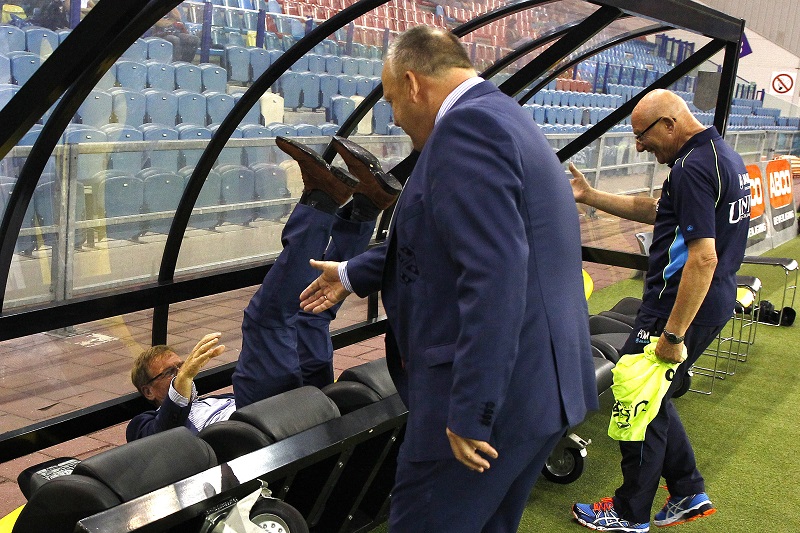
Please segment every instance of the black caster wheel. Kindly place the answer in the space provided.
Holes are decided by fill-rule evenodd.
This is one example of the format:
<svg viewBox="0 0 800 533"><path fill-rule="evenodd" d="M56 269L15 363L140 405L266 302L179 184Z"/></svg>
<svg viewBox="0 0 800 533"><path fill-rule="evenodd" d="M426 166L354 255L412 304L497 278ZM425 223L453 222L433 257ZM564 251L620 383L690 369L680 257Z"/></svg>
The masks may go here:
<svg viewBox="0 0 800 533"><path fill-rule="evenodd" d="M568 484L578 479L581 475L583 471L585 463L585 459L580 450L573 448L562 448L560 453L557 448L548 458L542 470L543 476L550 481L559 484Z"/></svg>
<svg viewBox="0 0 800 533"><path fill-rule="evenodd" d="M672 397L677 398L683 396L691 387L693 373L690 370L685 376L682 382L679 387L675 392Z"/></svg>
<svg viewBox="0 0 800 533"><path fill-rule="evenodd" d="M292 506L280 500L269 498L264 498L256 502L253 506L250 513L250 520L257 526L266 531L273 533L309 533L309 529L302 515Z"/></svg>

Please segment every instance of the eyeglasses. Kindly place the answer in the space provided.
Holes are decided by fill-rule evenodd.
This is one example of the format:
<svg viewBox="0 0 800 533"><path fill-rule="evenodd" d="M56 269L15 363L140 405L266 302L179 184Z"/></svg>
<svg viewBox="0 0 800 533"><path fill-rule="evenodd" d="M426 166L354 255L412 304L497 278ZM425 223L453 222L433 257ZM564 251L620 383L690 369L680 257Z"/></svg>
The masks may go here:
<svg viewBox="0 0 800 533"><path fill-rule="evenodd" d="M183 363L179 363L181 364L171 366L167 368L160 373L153 377L148 381L147 381L146 385L149 385L156 381L166 377L168 377L171 379L176 376L179 370Z"/></svg>
<svg viewBox="0 0 800 533"><path fill-rule="evenodd" d="M663 119L667 117L662 116L657 119L641 132L639 134L635 135L635 140L638 142L642 142L642 140L646 133L651 129Z"/></svg>

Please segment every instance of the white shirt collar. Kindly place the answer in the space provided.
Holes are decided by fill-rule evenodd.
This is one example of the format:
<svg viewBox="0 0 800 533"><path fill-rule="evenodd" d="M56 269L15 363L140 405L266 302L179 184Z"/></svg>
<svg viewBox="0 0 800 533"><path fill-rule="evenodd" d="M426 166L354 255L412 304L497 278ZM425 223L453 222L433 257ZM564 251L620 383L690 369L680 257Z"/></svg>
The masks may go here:
<svg viewBox="0 0 800 533"><path fill-rule="evenodd" d="M451 92L444 100L435 118L435 125L442 117L468 90L484 81L484 79L478 76L474 76L464 81Z"/></svg>

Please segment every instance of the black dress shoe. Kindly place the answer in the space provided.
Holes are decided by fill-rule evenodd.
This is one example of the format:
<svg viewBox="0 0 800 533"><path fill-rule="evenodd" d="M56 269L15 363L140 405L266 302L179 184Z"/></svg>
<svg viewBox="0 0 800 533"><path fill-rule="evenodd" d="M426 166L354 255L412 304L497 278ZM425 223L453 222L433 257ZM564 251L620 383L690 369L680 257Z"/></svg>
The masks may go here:
<svg viewBox="0 0 800 533"><path fill-rule="evenodd" d="M284 137L276 137L276 144L279 148L293 158L299 164L305 192L313 190L319 190L329 195L334 202L341 206L347 202L354 192L359 180L348 172L331 166L317 153L300 143Z"/></svg>
<svg viewBox="0 0 800 533"><path fill-rule="evenodd" d="M374 155L359 145L343 137L333 136L333 146L345 162L350 172L359 180L359 185L354 189L354 194L362 194L371 200L380 210L384 210L393 204L402 189L401 185L392 175L382 171L380 163Z"/></svg>

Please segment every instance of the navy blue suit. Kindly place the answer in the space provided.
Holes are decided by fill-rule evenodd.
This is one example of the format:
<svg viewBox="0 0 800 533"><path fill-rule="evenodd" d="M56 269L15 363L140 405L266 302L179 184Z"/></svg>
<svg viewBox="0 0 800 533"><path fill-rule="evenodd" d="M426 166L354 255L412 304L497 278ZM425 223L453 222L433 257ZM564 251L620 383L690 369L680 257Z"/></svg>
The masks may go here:
<svg viewBox="0 0 800 533"><path fill-rule="evenodd" d="M387 242L348 261L347 273L354 291L361 296L380 289L388 318L387 359L398 389L409 409L406 435L400 454L390 522L391 531L515 531L526 500L547 455L567 427L577 425L598 403L589 340L588 313L582 283L579 221L568 179L547 140L527 112L487 81L467 91L435 126L399 199ZM500 454L485 473L474 473L455 461L445 432L446 426L460 436L489 442Z"/></svg>
<svg viewBox="0 0 800 533"><path fill-rule="evenodd" d="M283 250L245 310L242 327L242 348L232 379L237 408L304 385L323 386L333 381L332 348L329 331L329 322L335 318L338 306L318 315L300 311L299 296L303 289L316 278L317 272L309 264L309 259L323 257L330 260L344 260L365 249L374 231L375 222L353 222L336 215L328 214L303 204L298 204L287 221L282 234Z"/></svg>

